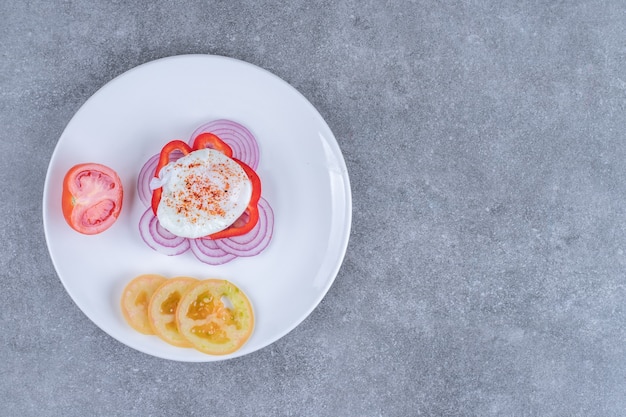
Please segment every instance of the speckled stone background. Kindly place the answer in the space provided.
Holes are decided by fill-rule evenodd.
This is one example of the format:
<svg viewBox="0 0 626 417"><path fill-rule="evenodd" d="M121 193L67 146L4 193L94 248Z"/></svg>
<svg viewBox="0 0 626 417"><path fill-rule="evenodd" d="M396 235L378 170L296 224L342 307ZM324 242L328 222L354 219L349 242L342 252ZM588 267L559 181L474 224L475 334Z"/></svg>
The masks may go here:
<svg viewBox="0 0 626 417"><path fill-rule="evenodd" d="M622 1L307 1L279 2L257 1L48 1L0 2L0 229L2 233L0 280L0 416L158 416L189 415L254 416L625 416L626 408L626 7ZM105 334L83 315L67 295L47 254L42 223L42 193L47 166L59 136L75 112L102 85L134 66L162 57L189 53L219 54L251 62L276 74L301 91L318 109L336 135L351 176L354 209L352 235L344 263L332 288L316 310L295 330L271 346L240 359L210 364L186 364L162 360L134 351Z"/></svg>

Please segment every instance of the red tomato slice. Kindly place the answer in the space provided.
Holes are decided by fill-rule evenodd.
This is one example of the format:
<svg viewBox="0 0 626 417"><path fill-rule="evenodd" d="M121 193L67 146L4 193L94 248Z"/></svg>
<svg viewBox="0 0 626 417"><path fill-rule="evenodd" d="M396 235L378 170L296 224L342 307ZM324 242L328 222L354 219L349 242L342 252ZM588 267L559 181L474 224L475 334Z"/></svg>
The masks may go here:
<svg viewBox="0 0 626 417"><path fill-rule="evenodd" d="M93 163L85 163L74 166L67 172L63 183L62 206L63 214L68 224L75 230L81 233L90 235L100 233L112 226L119 216L122 207L123 191L121 180L114 170L104 165Z"/></svg>

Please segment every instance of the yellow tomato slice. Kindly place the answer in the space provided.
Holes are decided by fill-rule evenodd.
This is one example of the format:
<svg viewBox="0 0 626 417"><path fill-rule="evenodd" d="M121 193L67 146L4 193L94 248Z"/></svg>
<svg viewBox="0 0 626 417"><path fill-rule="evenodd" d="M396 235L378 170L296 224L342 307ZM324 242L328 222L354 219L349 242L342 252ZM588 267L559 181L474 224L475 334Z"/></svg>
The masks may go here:
<svg viewBox="0 0 626 417"><path fill-rule="evenodd" d="M179 333L176 321L176 310L180 300L190 287L199 280L189 277L177 277L168 280L159 286L152 296L148 309L148 314L154 333L167 343L180 347L192 347L191 343Z"/></svg>
<svg viewBox="0 0 626 417"><path fill-rule="evenodd" d="M130 326L141 333L150 335L154 334L148 315L148 307L153 294L158 287L166 281L165 277L155 274L145 274L137 277L130 281L125 288L122 294L121 303L121 309L124 317Z"/></svg>
<svg viewBox="0 0 626 417"><path fill-rule="evenodd" d="M217 279L207 279L194 284L181 299L178 305L176 316L179 332L199 351L213 355L223 355L231 353L239 349L249 338L254 328L254 315L250 301L242 291L229 281Z"/></svg>

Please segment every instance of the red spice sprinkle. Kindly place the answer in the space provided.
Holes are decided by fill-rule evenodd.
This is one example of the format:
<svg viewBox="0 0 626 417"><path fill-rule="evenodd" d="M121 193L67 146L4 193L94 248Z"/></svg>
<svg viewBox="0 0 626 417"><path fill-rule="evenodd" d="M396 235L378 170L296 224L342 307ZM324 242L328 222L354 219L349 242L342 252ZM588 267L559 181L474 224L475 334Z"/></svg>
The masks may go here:
<svg viewBox="0 0 626 417"><path fill-rule="evenodd" d="M228 165L221 163L214 166L213 173L223 179L224 188L222 188L207 175L203 175L195 173L189 173L183 178L184 189L174 193L171 198L166 199L165 203L175 209L177 213L182 215L187 218L187 221L193 224L197 223L203 212L213 217L217 216L224 217L226 213L222 205L227 193L231 186L229 180L233 177L241 178L241 173L232 170ZM187 168L192 169L201 167L203 164L198 161L187 164ZM182 163L178 165L182 168Z"/></svg>

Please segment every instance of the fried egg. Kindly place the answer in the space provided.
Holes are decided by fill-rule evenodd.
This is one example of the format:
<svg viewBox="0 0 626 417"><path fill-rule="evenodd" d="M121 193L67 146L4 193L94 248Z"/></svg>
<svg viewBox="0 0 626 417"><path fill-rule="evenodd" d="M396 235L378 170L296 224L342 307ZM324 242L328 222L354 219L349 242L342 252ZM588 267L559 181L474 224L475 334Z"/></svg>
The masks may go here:
<svg viewBox="0 0 626 417"><path fill-rule="evenodd" d="M208 148L194 151L175 161L171 162L162 168L158 178L154 178L151 184L152 190L162 186L162 195L156 213L161 226L175 235L188 238L204 237L227 228L243 214L250 200L252 192L252 184L242 167L236 162L219 151Z"/></svg>

